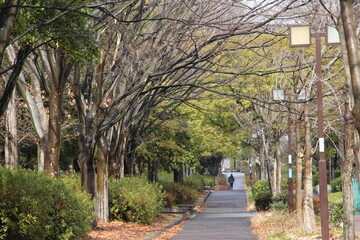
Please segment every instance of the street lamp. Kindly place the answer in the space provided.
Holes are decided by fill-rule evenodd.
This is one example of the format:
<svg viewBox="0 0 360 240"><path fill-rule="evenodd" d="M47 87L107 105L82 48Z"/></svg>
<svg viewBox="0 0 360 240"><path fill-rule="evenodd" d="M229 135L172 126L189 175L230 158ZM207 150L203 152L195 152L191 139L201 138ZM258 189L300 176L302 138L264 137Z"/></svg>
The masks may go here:
<svg viewBox="0 0 360 240"><path fill-rule="evenodd" d="M273 96L273 100L276 101L281 101L285 100L285 90L283 89L273 89L272 92Z"/></svg>
<svg viewBox="0 0 360 240"><path fill-rule="evenodd" d="M328 26L326 33L322 33L318 32L314 33L311 33L310 26L294 26L290 27L290 47L305 47L310 46L311 42L311 37L314 37L316 40L315 57L316 66L317 88L317 99L318 121L319 154L319 167L320 189L320 198L321 218L321 222L322 240L329 240L329 221L328 206L327 183L326 163L325 158L324 130L323 117L323 101L322 82L321 77L322 73L321 62L322 55L321 54L321 37L326 37L326 44L339 44L339 35L334 27Z"/></svg>
<svg viewBox="0 0 360 240"><path fill-rule="evenodd" d="M289 102L288 123L288 193L289 213L293 212L294 208L293 193L293 182L292 163L292 157L291 144L292 146L291 137L291 121L290 108L290 104ZM276 101L280 101L285 100L285 93L284 89L273 89L273 100Z"/></svg>

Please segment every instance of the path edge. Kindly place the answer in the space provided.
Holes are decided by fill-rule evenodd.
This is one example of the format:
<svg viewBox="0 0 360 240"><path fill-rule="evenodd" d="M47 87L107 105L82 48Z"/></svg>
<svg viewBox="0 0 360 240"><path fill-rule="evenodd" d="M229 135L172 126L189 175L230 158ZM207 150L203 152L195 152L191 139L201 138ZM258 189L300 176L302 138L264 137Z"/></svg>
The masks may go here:
<svg viewBox="0 0 360 240"><path fill-rule="evenodd" d="M152 240L158 236L163 232L172 227L179 224L186 219L184 216L181 216L179 219L169 224L160 230L156 232L150 237L145 240ZM200 208L204 205L209 197L213 191L211 189L207 194L202 201L200 205Z"/></svg>

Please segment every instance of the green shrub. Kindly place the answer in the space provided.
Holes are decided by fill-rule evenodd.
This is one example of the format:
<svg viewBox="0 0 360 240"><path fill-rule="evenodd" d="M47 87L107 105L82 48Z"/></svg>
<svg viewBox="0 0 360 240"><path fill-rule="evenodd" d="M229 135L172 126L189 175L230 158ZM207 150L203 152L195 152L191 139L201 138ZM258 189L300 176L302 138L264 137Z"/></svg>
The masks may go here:
<svg viewBox="0 0 360 240"><path fill-rule="evenodd" d="M176 196L174 194L167 192L165 192L165 207L172 208L175 204L176 200Z"/></svg>
<svg viewBox="0 0 360 240"><path fill-rule="evenodd" d="M86 236L87 231L91 230L91 223L94 218L93 204L89 195L73 188L67 187L63 181L58 181L42 174L24 170L19 170L11 171L0 167L0 239L15 239L19 240L26 239L72 239Z"/></svg>
<svg viewBox="0 0 360 240"><path fill-rule="evenodd" d="M154 218L157 216L164 206L165 202L164 201L165 195L162 191L161 187L157 184L150 183L143 179L135 177L131 177L127 178L123 178L119 180L109 180L109 199L110 217L114 219L120 219L126 221L135 222L145 224L151 224Z"/></svg>
<svg viewBox="0 0 360 240"><path fill-rule="evenodd" d="M313 181L312 185L315 186L319 184L319 173L315 173L313 176L312 182Z"/></svg>
<svg viewBox="0 0 360 240"><path fill-rule="evenodd" d="M270 191L268 183L268 180L258 180L254 185L252 189L252 195L255 202L255 206L257 211L264 211L269 209L272 202L272 194Z"/></svg>
<svg viewBox="0 0 360 240"><path fill-rule="evenodd" d="M332 203L329 207L329 221L331 225L336 226L340 226L341 222L342 224L343 210L343 204L342 202L340 203Z"/></svg>
<svg viewBox="0 0 360 240"><path fill-rule="evenodd" d="M331 191L334 192L341 192L342 190L342 178L341 176L337 178L336 178L330 182L331 187Z"/></svg>
<svg viewBox="0 0 360 240"><path fill-rule="evenodd" d="M159 171L158 176L159 183L160 182L173 182L174 180L173 172L161 171Z"/></svg>
<svg viewBox="0 0 360 240"><path fill-rule="evenodd" d="M252 188L252 192L254 200L256 200L258 197L258 195L265 192L269 192L270 193L269 183L268 180L258 180L256 182Z"/></svg>
<svg viewBox="0 0 360 240"><path fill-rule="evenodd" d="M214 187L215 185L215 177L213 176L206 176L202 177L204 178L204 185L207 186Z"/></svg>
<svg viewBox="0 0 360 240"><path fill-rule="evenodd" d="M270 208L275 211L278 212L286 212L288 209L288 192L282 192L282 193L277 195L273 197L272 198L272 203L270 204Z"/></svg>
<svg viewBox="0 0 360 240"><path fill-rule="evenodd" d="M246 180L246 185L252 188L253 187L257 180Z"/></svg>
<svg viewBox="0 0 360 240"><path fill-rule="evenodd" d="M191 188L187 186L181 185L182 184L171 182L173 183L161 183L165 191L174 195L176 200L174 201L178 204L185 203L194 203L197 198L197 196L196 191Z"/></svg>
<svg viewBox="0 0 360 240"><path fill-rule="evenodd" d="M220 176L218 177L216 177L216 184L219 185L227 185L228 184L227 179L227 178Z"/></svg>
<svg viewBox="0 0 360 240"><path fill-rule="evenodd" d="M337 178L341 176L341 170L339 169L337 169L334 171L334 175L336 179Z"/></svg>
<svg viewBox="0 0 360 240"><path fill-rule="evenodd" d="M195 173L189 176L184 179L184 185L187 186L188 186L198 192L199 192L203 190L205 185L204 179L201 174Z"/></svg>
<svg viewBox="0 0 360 240"><path fill-rule="evenodd" d="M282 193L283 192L288 191L288 179L287 177L283 177L281 180L281 185L280 185Z"/></svg>
<svg viewBox="0 0 360 240"><path fill-rule="evenodd" d="M257 211L265 211L269 209L271 205L272 201L272 196L271 192L263 192L258 194L257 193L257 198L253 200L255 200L255 207Z"/></svg>

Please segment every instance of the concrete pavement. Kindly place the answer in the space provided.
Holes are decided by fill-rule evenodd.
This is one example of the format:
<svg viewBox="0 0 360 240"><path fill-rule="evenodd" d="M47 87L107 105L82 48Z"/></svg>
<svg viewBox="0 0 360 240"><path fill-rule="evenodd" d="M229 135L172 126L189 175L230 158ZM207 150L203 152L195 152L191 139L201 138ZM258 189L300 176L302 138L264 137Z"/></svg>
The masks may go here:
<svg viewBox="0 0 360 240"><path fill-rule="evenodd" d="M246 211L247 205L247 196L244 183L244 174L240 173L233 173L235 179L233 191L219 191L213 192L207 201L207 208L191 219L184 225L184 229L176 236L170 239L177 240L190 240L219 239L223 240L227 239L240 240L253 240L258 239L257 236L253 235L249 220L254 214Z"/></svg>

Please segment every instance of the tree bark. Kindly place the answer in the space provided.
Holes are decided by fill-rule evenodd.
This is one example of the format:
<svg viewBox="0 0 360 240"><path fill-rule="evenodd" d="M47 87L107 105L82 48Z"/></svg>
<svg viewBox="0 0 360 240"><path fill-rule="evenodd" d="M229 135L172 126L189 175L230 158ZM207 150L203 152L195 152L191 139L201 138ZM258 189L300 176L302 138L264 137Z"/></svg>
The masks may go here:
<svg viewBox="0 0 360 240"><path fill-rule="evenodd" d="M24 75L20 72L22 69L22 65L25 61L34 72L34 68L31 68L31 62L26 57L29 53L29 51L24 52L24 56L20 57L20 50L16 57L16 50L14 46L9 46L6 50L6 55L9 61L14 63L16 61L22 64L16 64L16 67L19 68L18 73L14 79L13 83L17 84L18 89L27 105L35 131L39 138L37 145L38 147L38 170L42 172L44 168L44 164L46 141L46 135L48 127L48 118L47 114L43 114L46 112L44 107L41 94L41 90L39 81L30 76L31 80L32 91L29 90ZM31 91L33 94L32 96Z"/></svg>
<svg viewBox="0 0 360 240"><path fill-rule="evenodd" d="M354 169L353 165L355 161L356 151L357 153L359 148L358 141L355 141L355 132L353 118L351 111L352 104L353 100L353 96L351 94L351 76L349 64L343 24L342 18L339 18L339 29L343 58L344 71L346 75L347 79L344 98L345 98L344 130L344 144L342 149L344 154L343 161L341 166L342 176L343 202L343 234L344 240L351 240L355 239L355 231L353 209L353 180ZM356 161L359 170L359 161Z"/></svg>
<svg viewBox="0 0 360 240"><path fill-rule="evenodd" d="M18 5L19 5L20 1L21 0L7 0L1 5L5 8L0 9L0 67L2 64L2 62L5 50L9 43L10 35L12 29L15 21L18 8L14 6ZM4 6L13 6L8 8Z"/></svg>
<svg viewBox="0 0 360 240"><path fill-rule="evenodd" d="M102 136L97 145L98 146L97 157L98 155L97 162L97 167L96 190L97 188L96 195L96 206L95 204L96 216L97 222L104 223L109 222L109 210L108 187L108 155L109 157L107 142Z"/></svg>
<svg viewBox="0 0 360 240"><path fill-rule="evenodd" d="M184 179L182 166L181 164L177 167L179 167L179 169L173 168L174 178L174 182L182 184L183 182L183 177Z"/></svg>
<svg viewBox="0 0 360 240"><path fill-rule="evenodd" d="M311 126L309 114L309 102L305 104L304 112L305 116L305 162L304 185L304 196L303 211L304 229L306 233L314 233L316 225L315 221L315 217L313 203L313 198L312 175L312 158L311 133Z"/></svg>
<svg viewBox="0 0 360 240"><path fill-rule="evenodd" d="M269 157L269 142L266 137L264 133L263 133L259 136L261 136L261 141L263 145L264 149L264 157L266 165L267 175L269 184L269 188L272 193L273 193L272 179L271 170L271 165Z"/></svg>
<svg viewBox="0 0 360 240"><path fill-rule="evenodd" d="M303 198L302 189L302 172L303 168L302 164L303 154L303 150L301 146L301 119L298 119L295 123L296 151L296 213L299 218L303 218L302 207L302 196Z"/></svg>
<svg viewBox="0 0 360 240"><path fill-rule="evenodd" d="M123 134L123 135L120 145L119 150L117 156L118 154L119 170L119 177L122 178L125 176L125 167L126 153L128 138L128 134Z"/></svg>
<svg viewBox="0 0 360 240"><path fill-rule="evenodd" d="M353 9L353 1L349 0L340 0L341 16L342 21L343 25L344 34L346 45L350 74L352 90L352 95L354 99L354 105L352 111L355 120L354 124L359 134L360 132L360 53L359 40L356 31L356 23L354 14Z"/></svg>
<svg viewBox="0 0 360 240"><path fill-rule="evenodd" d="M345 135L344 139L345 151L345 156L343 164L342 173L342 178L343 200L343 232L344 240L351 240L355 239L354 215L353 212L353 183L352 185L353 173L354 153L353 149L354 137L353 118L351 113L349 99L349 89L347 87L345 97L346 101L345 104L345 114L344 118L345 122Z"/></svg>
<svg viewBox="0 0 360 240"><path fill-rule="evenodd" d="M15 52L12 52L8 54L9 58L9 62L11 62L14 64L14 68L10 75L10 76L6 84L3 94L0 99L0 117L4 113L7 108L7 105L10 100L17 81L21 72L22 71L25 60L30 53L30 49L29 45L19 49L15 58Z"/></svg>
<svg viewBox="0 0 360 240"><path fill-rule="evenodd" d="M95 141L90 132L91 114L84 109L83 102L83 98L81 92L81 87L79 83L80 79L80 70L77 65L74 69L74 75L72 85L72 92L73 92L79 117L79 124L77 128L78 136L78 141L79 151L78 162L81 172L81 184L85 191L95 197L95 191L96 193L95 184L95 175L94 156Z"/></svg>
<svg viewBox="0 0 360 240"><path fill-rule="evenodd" d="M65 57L55 51L47 50L47 59L42 61L48 61L50 68L50 72L48 74L50 78L50 85L49 108L49 123L45 156L44 171L45 169L46 174L56 177L58 177L59 173L59 163L61 140L61 135L63 108L63 95L66 81L67 81L72 65L67 63Z"/></svg>
<svg viewBox="0 0 360 240"><path fill-rule="evenodd" d="M260 179L267 179L267 168L265 155L264 146L261 141L259 137L259 153L260 157L259 155L260 161Z"/></svg>
<svg viewBox="0 0 360 240"><path fill-rule="evenodd" d="M12 97L9 102L6 112L5 137L5 167L11 169L15 169L19 167L19 153L18 134L18 130L17 125L18 121L17 116L17 112L16 89L14 89L12 96Z"/></svg>
<svg viewBox="0 0 360 240"><path fill-rule="evenodd" d="M275 196L281 193L281 165L282 167L281 160L281 153L280 138L278 138L275 142L275 149L276 153L275 154L276 168L274 168L274 171L276 176L275 187L275 191L274 196Z"/></svg>

